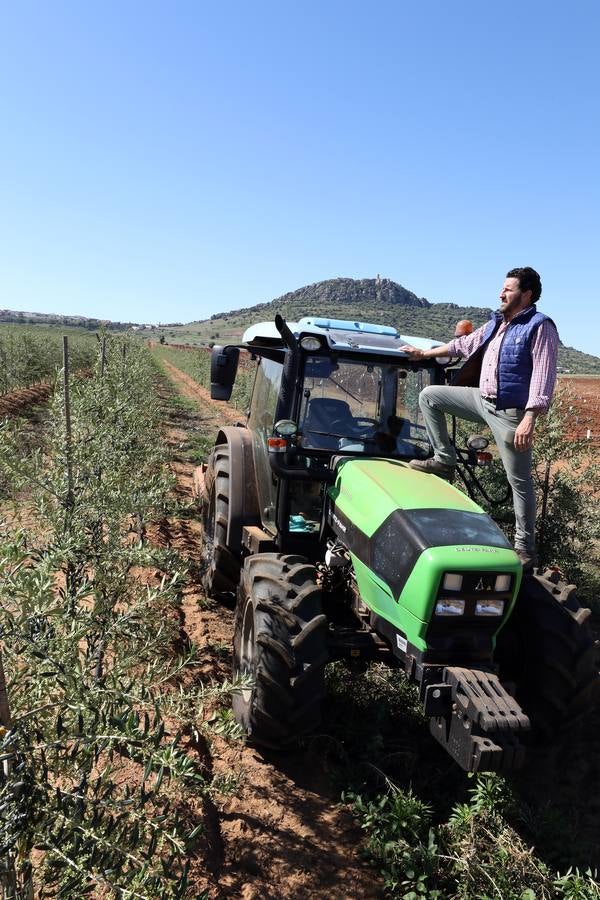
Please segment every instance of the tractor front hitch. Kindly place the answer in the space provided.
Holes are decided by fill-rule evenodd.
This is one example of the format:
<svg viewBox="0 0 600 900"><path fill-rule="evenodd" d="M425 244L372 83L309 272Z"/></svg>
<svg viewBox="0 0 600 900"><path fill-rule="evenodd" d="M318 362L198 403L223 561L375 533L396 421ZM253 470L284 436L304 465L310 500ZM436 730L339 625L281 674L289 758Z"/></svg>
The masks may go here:
<svg viewBox="0 0 600 900"><path fill-rule="evenodd" d="M505 689L495 673L482 669L472 669L457 667L448 667L443 670L442 682L438 684L428 684L424 693L424 703L425 713L431 716L430 729L432 734L465 771L506 771L519 768L525 760L525 748L520 739L530 728L529 720L516 701Z"/></svg>

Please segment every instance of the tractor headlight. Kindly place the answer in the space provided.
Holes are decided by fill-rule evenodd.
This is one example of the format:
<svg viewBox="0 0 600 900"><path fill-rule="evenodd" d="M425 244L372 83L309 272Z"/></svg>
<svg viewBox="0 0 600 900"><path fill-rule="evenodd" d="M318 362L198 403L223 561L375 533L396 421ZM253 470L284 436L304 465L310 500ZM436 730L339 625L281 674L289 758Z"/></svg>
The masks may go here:
<svg viewBox="0 0 600 900"><path fill-rule="evenodd" d="M439 616L450 616L463 615L465 608L465 601L458 598L449 598L445 597L439 599L436 604L435 610L435 614Z"/></svg>
<svg viewBox="0 0 600 900"><path fill-rule="evenodd" d="M479 616L501 616L504 611L504 600L485 598L487 599L482 599L476 602L475 610L475 614Z"/></svg>
<svg viewBox="0 0 600 900"><path fill-rule="evenodd" d="M321 340L317 337L308 335L310 336L305 336L300 339L300 344L304 350L311 351L316 351L320 349L322 345Z"/></svg>
<svg viewBox="0 0 600 900"><path fill-rule="evenodd" d="M463 580L463 576L460 574L454 574L448 573L444 575L443 586L444 590L456 591L460 591L462 588Z"/></svg>
<svg viewBox="0 0 600 900"><path fill-rule="evenodd" d="M511 586L512 576L508 574L502 574L496 576L494 588L495 592L506 592L510 590Z"/></svg>

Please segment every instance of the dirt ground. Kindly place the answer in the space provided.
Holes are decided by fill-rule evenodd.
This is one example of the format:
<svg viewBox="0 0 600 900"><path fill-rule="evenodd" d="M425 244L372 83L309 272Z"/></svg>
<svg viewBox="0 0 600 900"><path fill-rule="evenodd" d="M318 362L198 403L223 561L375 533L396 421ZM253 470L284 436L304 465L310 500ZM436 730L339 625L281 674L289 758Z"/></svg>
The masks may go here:
<svg viewBox="0 0 600 900"><path fill-rule="evenodd" d="M571 436L575 439L586 439L596 446L600 445L600 377L592 376L561 376L559 380L559 386L563 386L571 392L573 397L573 404L577 410L578 423Z"/></svg>
<svg viewBox="0 0 600 900"><path fill-rule="evenodd" d="M211 827L212 835L203 868L210 897L255 900L266 898L373 898L381 896L380 877L360 857L362 834L334 791L320 761L304 753L289 754L272 759L240 744L231 744L216 736L211 749L212 774L237 776L239 782L234 793L213 809ZM230 677L233 628L233 610L206 600L201 590L198 563L201 527L196 518L163 522L158 540L176 549L191 565L192 575L184 596L182 630L198 647L203 661L201 676L206 683ZM202 433L213 432L218 424L238 421L240 415L221 403L211 401L207 391L166 361L163 365L181 395L198 403L197 411L178 413L178 423L168 425L167 438L172 450L172 467L177 479L177 493L182 500L191 498L193 466L178 450L190 429Z"/></svg>
<svg viewBox="0 0 600 900"><path fill-rule="evenodd" d="M21 411L34 404L42 402L46 400L50 397L53 387L49 384L41 383L24 389L16 390L0 396L0 417L16 415Z"/></svg>

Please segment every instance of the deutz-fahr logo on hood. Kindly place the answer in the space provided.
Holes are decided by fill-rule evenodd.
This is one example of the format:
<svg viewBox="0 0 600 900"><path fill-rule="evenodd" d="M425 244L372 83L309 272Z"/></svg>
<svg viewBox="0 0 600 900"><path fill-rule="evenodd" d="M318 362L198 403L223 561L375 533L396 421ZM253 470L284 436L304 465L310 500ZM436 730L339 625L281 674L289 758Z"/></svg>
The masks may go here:
<svg viewBox="0 0 600 900"><path fill-rule="evenodd" d="M479 592L484 591L493 591L494 587L495 575L490 576L482 576L478 581L475 586L475 591Z"/></svg>

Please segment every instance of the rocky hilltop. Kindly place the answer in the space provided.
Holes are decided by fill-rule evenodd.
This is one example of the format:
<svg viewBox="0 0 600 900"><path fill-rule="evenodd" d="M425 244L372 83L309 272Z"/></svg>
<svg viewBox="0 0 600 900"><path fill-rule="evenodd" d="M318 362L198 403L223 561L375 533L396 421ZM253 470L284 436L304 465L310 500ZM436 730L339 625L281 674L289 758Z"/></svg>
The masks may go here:
<svg viewBox="0 0 600 900"><path fill-rule="evenodd" d="M285 294L273 301L273 303L305 302L311 305L316 303L326 305L341 302L360 305L372 304L378 307L382 304L387 304L422 308L431 306L430 302L424 298L419 298L412 292L390 279L378 277L374 279L361 279L341 278L331 279L315 283Z"/></svg>
<svg viewBox="0 0 600 900"><path fill-rule="evenodd" d="M276 312L289 313L298 310L305 314L314 314L318 312L331 316L342 307L360 307L360 312L363 317L374 310L379 311L383 308L387 310L398 307L408 307L418 309L430 308L432 304L390 279L377 277L370 279L356 279L341 277L313 283L287 293L268 302L260 303L250 308L238 309L211 315L211 320L251 315L266 312L267 316ZM354 318L358 315L356 309L346 310L347 315Z"/></svg>

